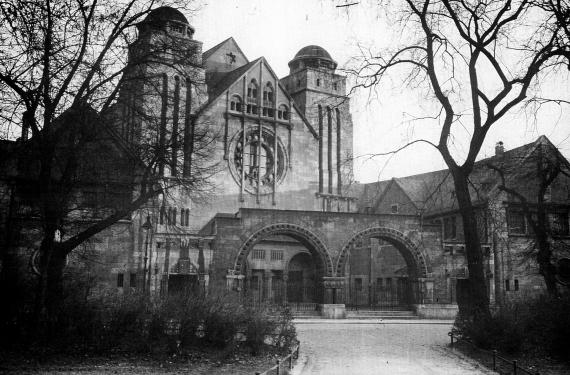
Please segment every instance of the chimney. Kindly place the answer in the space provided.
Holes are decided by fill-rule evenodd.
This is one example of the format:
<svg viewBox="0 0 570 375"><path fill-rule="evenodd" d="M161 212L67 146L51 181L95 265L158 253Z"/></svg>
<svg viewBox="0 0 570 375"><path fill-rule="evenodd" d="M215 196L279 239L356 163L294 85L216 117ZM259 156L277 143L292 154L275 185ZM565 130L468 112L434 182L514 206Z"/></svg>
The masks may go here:
<svg viewBox="0 0 570 375"><path fill-rule="evenodd" d="M496 143L495 150L495 156L502 156L504 152L504 145L502 141L500 141Z"/></svg>

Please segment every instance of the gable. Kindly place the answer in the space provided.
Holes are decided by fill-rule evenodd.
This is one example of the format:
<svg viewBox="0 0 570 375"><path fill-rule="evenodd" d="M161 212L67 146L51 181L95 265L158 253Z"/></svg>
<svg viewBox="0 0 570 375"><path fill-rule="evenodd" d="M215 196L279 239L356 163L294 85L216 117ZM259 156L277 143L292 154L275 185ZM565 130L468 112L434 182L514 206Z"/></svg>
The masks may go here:
<svg viewBox="0 0 570 375"><path fill-rule="evenodd" d="M206 68L206 73L226 73L232 71L249 63L248 59L232 37L231 37L213 47L209 50L203 53L203 63Z"/></svg>
<svg viewBox="0 0 570 375"><path fill-rule="evenodd" d="M380 213L389 213L408 214L413 215L417 214L417 207L394 178L379 198L375 205L375 212ZM395 208L397 212L393 212Z"/></svg>
<svg viewBox="0 0 570 375"><path fill-rule="evenodd" d="M259 86L260 103L263 89L266 85L270 84L273 89L276 107L286 105L290 114L292 122L296 119L301 120L316 139L318 135L282 85L279 79L267 62L265 58L261 57L235 70L225 74L219 73L220 76L214 84L213 79L208 85L208 89L210 101L209 106L214 106L223 94L227 93L230 98L237 96L244 102L244 88L254 79Z"/></svg>

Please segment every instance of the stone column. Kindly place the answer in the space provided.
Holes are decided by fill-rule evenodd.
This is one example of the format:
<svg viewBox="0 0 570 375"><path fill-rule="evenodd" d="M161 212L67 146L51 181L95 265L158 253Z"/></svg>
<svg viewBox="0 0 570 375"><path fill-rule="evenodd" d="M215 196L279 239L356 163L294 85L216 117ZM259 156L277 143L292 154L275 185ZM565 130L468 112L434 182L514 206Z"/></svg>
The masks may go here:
<svg viewBox="0 0 570 375"><path fill-rule="evenodd" d="M270 302L271 300L271 290L272 278L272 274L271 270L264 270L263 277L263 285L262 302Z"/></svg>
<svg viewBox="0 0 570 375"><path fill-rule="evenodd" d="M338 303L340 298L340 290L345 286L345 277L323 277L324 299L322 306L322 315L324 318L335 319L342 319L346 317L346 309L344 303Z"/></svg>
<svg viewBox="0 0 570 375"><path fill-rule="evenodd" d="M285 273L285 271L283 272L282 281L282 302L283 304L287 304L288 302L288 298L287 294L288 288L288 274Z"/></svg>

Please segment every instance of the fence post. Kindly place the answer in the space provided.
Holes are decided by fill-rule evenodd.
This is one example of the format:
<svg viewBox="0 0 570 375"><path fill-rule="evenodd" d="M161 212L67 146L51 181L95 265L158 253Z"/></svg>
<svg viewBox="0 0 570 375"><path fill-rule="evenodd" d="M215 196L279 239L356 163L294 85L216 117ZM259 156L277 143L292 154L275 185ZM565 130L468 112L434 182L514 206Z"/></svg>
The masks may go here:
<svg viewBox="0 0 570 375"><path fill-rule="evenodd" d="M450 340L450 345L452 349L454 344L453 332L449 332Z"/></svg>
<svg viewBox="0 0 570 375"><path fill-rule="evenodd" d="M277 359L277 366L276 375L280 375L280 361L281 360Z"/></svg>
<svg viewBox="0 0 570 375"><path fill-rule="evenodd" d="M497 350L493 350L493 371L496 371L496 362L497 354Z"/></svg>
<svg viewBox="0 0 570 375"><path fill-rule="evenodd" d="M515 360L513 360L513 375L517 375L517 361Z"/></svg>
<svg viewBox="0 0 570 375"><path fill-rule="evenodd" d="M289 357L289 370L292 370L293 368L293 357L294 353L291 349Z"/></svg>

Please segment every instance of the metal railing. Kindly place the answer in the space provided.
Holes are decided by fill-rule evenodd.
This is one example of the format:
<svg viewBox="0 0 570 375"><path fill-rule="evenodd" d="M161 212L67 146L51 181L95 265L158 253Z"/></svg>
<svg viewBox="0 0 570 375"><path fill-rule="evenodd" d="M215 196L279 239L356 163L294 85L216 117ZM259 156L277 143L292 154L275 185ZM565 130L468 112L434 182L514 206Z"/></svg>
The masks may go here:
<svg viewBox="0 0 570 375"><path fill-rule="evenodd" d="M255 372L255 375L268 375L272 374L279 375L283 375L289 372L282 372L282 370L286 370L291 371L293 368L294 363L299 357L300 343L298 342L294 349L291 350L289 354L285 357L277 360L275 365L263 372Z"/></svg>
<svg viewBox="0 0 570 375"><path fill-rule="evenodd" d="M481 352L488 354L492 356L492 370L497 371L500 366L501 362L504 363L507 368L511 368L513 375L523 374L532 375L540 375L540 371L533 371L520 366L517 360L513 360L503 357L499 355L497 350L488 350L482 349L472 342L466 339L459 336L454 335L453 331L448 333L450 337L450 345L452 349L454 346L454 338L456 342L461 341L469 344Z"/></svg>

